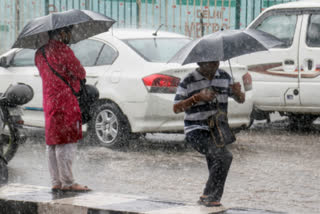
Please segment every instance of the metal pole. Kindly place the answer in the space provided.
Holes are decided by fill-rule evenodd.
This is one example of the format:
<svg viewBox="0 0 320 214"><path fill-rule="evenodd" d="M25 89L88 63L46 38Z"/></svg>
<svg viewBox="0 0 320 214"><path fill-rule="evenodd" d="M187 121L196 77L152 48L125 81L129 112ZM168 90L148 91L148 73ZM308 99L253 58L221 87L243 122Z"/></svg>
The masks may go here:
<svg viewBox="0 0 320 214"><path fill-rule="evenodd" d="M159 1L159 24L158 22L159 26L162 24L161 18L162 8L161 1Z"/></svg>
<svg viewBox="0 0 320 214"><path fill-rule="evenodd" d="M110 12L111 10L110 15L112 19L113 16L113 1L110 1Z"/></svg>
<svg viewBox="0 0 320 214"><path fill-rule="evenodd" d="M179 8L179 27L180 31L178 32L182 33L182 0L180 0L179 5L180 3Z"/></svg>
<svg viewBox="0 0 320 214"><path fill-rule="evenodd" d="M228 23L228 27L230 30L231 26L231 0L229 0L228 11L229 9Z"/></svg>
<svg viewBox="0 0 320 214"><path fill-rule="evenodd" d="M246 0L246 5L245 18L245 24L247 27L248 23L248 0Z"/></svg>
<svg viewBox="0 0 320 214"><path fill-rule="evenodd" d="M238 29L240 29L240 21L241 13L240 15L241 11L241 0L236 0L236 24L235 28Z"/></svg>
<svg viewBox="0 0 320 214"><path fill-rule="evenodd" d="M89 8L89 6L90 2L86 0L85 3L85 9L88 10Z"/></svg>
<svg viewBox="0 0 320 214"><path fill-rule="evenodd" d="M104 3L104 15L107 15L107 4L105 0Z"/></svg>
<svg viewBox="0 0 320 214"><path fill-rule="evenodd" d="M224 0L221 0L221 26L220 30L224 30L223 27L224 15L224 10L225 12L224 8L225 10L224 5Z"/></svg>
<svg viewBox="0 0 320 214"><path fill-rule="evenodd" d="M48 15L49 13L49 0L45 0L45 15Z"/></svg>
<svg viewBox="0 0 320 214"><path fill-rule="evenodd" d="M204 15L203 17L203 12L201 12L200 15L200 19L201 33L201 37L205 36L204 35L204 26L203 19Z"/></svg>
<svg viewBox="0 0 320 214"><path fill-rule="evenodd" d="M254 20L255 16L255 1L253 1L253 6L252 13L252 17L251 21Z"/></svg>
<svg viewBox="0 0 320 214"><path fill-rule="evenodd" d="M16 24L15 31L15 38L17 38L19 34L20 28L20 0L16 0L16 13L15 17L16 21L15 19Z"/></svg>
<svg viewBox="0 0 320 214"><path fill-rule="evenodd" d="M148 2L149 1L145 0L145 24L147 27L148 23Z"/></svg>
<svg viewBox="0 0 320 214"><path fill-rule="evenodd" d="M155 4L154 0L152 0L152 27L156 26L155 25L155 9L154 6L155 8Z"/></svg>
<svg viewBox="0 0 320 214"><path fill-rule="evenodd" d="M210 1L211 0L207 1L208 14L207 17L206 31L207 35L209 33L210 21Z"/></svg>
<svg viewBox="0 0 320 214"><path fill-rule="evenodd" d="M133 13L132 9L133 10L132 6L133 4L132 0L130 0L130 25L132 26Z"/></svg>
<svg viewBox="0 0 320 214"><path fill-rule="evenodd" d="M217 20L216 22L217 18L217 0L215 0L215 4L214 8L215 6L214 13L214 22L217 26ZM212 30L215 31L215 29Z"/></svg>
<svg viewBox="0 0 320 214"><path fill-rule="evenodd" d="M137 28L140 28L140 24L141 16L140 18L141 14L141 0L137 0L136 2L137 6L137 18L136 16L137 22Z"/></svg>
<svg viewBox="0 0 320 214"><path fill-rule="evenodd" d="M123 22L124 26L125 28L126 26L126 15L127 17L126 13L126 9L127 5L126 6L126 1L124 1L123 5L124 19L124 24Z"/></svg>
<svg viewBox="0 0 320 214"><path fill-rule="evenodd" d="M168 30L168 0L165 0L165 22L166 30Z"/></svg>
<svg viewBox="0 0 320 214"><path fill-rule="evenodd" d="M119 9L120 5L120 4L119 0L117 0L117 18L118 22L117 20L117 26L119 26L120 25L119 20L120 15L119 17L120 9L120 7Z"/></svg>
<svg viewBox="0 0 320 214"><path fill-rule="evenodd" d="M229 66L232 78L233 82L234 80L234 78L232 69L230 59L228 59Z"/></svg>

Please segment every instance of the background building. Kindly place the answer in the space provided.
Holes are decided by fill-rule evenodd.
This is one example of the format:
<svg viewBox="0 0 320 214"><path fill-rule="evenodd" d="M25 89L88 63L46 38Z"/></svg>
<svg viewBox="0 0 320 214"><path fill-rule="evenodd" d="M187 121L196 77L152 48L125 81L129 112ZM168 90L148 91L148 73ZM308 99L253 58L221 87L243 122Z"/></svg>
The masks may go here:
<svg viewBox="0 0 320 214"><path fill-rule="evenodd" d="M33 18L55 12L68 10L73 8L78 9L85 9L99 12L115 19L118 22L113 26L116 28L149 28L156 29L161 25L161 30L176 32L195 38L200 37L204 34L212 33L221 29L235 29L244 28L264 9L275 4L290 2L295 0L0 0L0 53L9 49L14 42L17 36L26 23Z"/></svg>

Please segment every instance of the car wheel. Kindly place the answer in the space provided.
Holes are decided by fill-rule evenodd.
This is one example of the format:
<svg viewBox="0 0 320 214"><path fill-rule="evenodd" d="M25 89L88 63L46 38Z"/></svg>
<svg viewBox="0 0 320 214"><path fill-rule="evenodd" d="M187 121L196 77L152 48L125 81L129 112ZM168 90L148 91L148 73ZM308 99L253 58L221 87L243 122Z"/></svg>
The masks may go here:
<svg viewBox="0 0 320 214"><path fill-rule="evenodd" d="M318 116L314 115L304 115L300 114L302 115L289 115L289 129L296 131L297 130L305 131L306 130L310 130L311 126L312 128L312 123L316 120Z"/></svg>
<svg viewBox="0 0 320 214"><path fill-rule="evenodd" d="M270 121L270 112L266 112L262 111L255 107L254 107L250 115L250 120L249 124L246 128L246 129L250 128L253 124L255 120L266 120L267 123L270 123L271 119Z"/></svg>
<svg viewBox="0 0 320 214"><path fill-rule="evenodd" d="M0 159L0 184L6 184L8 181L8 169L7 164L5 159L1 158Z"/></svg>
<svg viewBox="0 0 320 214"><path fill-rule="evenodd" d="M2 110L0 108L0 151L0 155L8 162L13 158L17 151L19 146L19 144L18 140L14 140L14 139L18 139L13 135L15 135L19 136L19 132L13 127L10 128L7 123L6 125L2 119L3 117L1 114L2 114ZM5 130L9 130L9 135L5 134L2 134L6 132Z"/></svg>
<svg viewBox="0 0 320 214"><path fill-rule="evenodd" d="M96 106L94 112L92 120L88 124L88 134L91 140L93 140L102 146L112 148L121 147L127 144L129 139L130 131L130 127L128 122L126 118L118 107L113 103L105 103Z"/></svg>

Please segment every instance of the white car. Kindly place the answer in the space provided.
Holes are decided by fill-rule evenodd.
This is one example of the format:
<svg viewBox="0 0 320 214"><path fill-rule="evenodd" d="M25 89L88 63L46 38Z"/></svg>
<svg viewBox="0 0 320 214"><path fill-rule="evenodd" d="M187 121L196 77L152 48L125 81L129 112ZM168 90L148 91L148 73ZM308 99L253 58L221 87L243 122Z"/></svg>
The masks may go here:
<svg viewBox="0 0 320 214"><path fill-rule="evenodd" d="M196 67L196 64L184 66L167 62L180 48L190 41L190 38L179 34L159 31L156 35L152 30L120 29L114 29L109 32L103 33L80 42L71 46L79 60L85 68L87 73L87 83L96 85L100 92L100 98L95 106L93 119L88 124L87 130L92 139L107 147L119 146L127 142L129 138L138 136L145 133L166 132L164 133L183 132L183 120L184 114L173 114L173 102L177 86L181 78ZM27 49L12 49L0 57L1 66L0 71L0 92L5 90L11 82L21 82L31 85L35 93L33 100L24 106L24 115L25 125L31 126L44 127L44 117L42 105L42 83L37 69L34 64L34 56L35 50ZM241 82L243 88L248 89L246 95L247 99L245 103L240 105L231 100L229 107L229 116L230 123L233 128L247 127L250 121L250 114L252 110L251 78L245 66L233 65L233 71L237 80ZM230 70L222 62L221 67Z"/></svg>
<svg viewBox="0 0 320 214"><path fill-rule="evenodd" d="M282 45L271 49L267 51L259 52L235 58L234 62L247 65L253 80L254 101L255 109L253 115L254 119L267 119L270 112L278 111L282 116L288 116L291 128L309 128L313 121L320 116L320 100L315 95L320 89L320 60L319 56L320 52L320 0L314 0L312 1L300 1L276 5L265 10L247 27L251 29L257 29L272 34L284 42Z"/></svg>

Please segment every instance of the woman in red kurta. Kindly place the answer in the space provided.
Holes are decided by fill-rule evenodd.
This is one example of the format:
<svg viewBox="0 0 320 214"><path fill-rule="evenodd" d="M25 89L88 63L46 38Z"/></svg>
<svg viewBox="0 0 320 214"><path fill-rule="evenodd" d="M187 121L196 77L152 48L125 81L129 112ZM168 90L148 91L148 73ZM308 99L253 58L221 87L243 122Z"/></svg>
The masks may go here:
<svg viewBox="0 0 320 214"><path fill-rule="evenodd" d="M45 131L46 143L48 146L48 157L49 169L52 180L52 190L67 190L78 191L89 190L86 186L82 186L74 182L72 171L72 160L75 149L75 143L82 138L82 128L80 108L76 97L72 92L69 86L58 77L50 68L48 64L66 80L73 88L77 93L80 88L80 80L85 79L86 73L83 67L75 56L73 52L66 44L69 43L71 36L70 28L64 28L49 32L50 39L48 43L37 51L35 55L35 63L40 73L42 79L43 89L43 106L45 117ZM45 59L40 49L44 49L44 51L47 61Z"/></svg>

